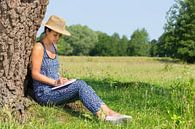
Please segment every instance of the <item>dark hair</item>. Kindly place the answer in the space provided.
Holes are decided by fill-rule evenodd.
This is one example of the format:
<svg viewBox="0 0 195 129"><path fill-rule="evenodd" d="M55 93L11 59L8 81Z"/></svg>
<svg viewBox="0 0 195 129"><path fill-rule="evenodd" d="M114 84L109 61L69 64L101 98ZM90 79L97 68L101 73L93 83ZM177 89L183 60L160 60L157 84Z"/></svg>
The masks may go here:
<svg viewBox="0 0 195 129"><path fill-rule="evenodd" d="M45 26L44 31L45 35L46 34L46 30L50 31L49 32L53 31L51 29Z"/></svg>
<svg viewBox="0 0 195 129"><path fill-rule="evenodd" d="M46 34L46 30L48 30L50 32L53 30L45 26L43 34ZM63 35L59 33L60 36L58 37L61 37Z"/></svg>

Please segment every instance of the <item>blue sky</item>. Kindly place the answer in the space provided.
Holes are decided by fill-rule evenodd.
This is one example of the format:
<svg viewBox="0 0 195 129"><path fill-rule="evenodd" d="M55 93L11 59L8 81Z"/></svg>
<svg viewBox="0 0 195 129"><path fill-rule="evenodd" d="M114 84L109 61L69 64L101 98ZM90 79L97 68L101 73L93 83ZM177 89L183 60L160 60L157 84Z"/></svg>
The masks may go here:
<svg viewBox="0 0 195 129"><path fill-rule="evenodd" d="M66 20L68 26L75 24L87 25L87 26L96 31L101 31L111 35L116 31L120 36L125 35L129 38L133 32L137 29L145 28L149 34L150 40L154 39L158 39L163 32L163 27L166 22L165 15L166 17L166 13L173 4L175 0L50 0L44 20L44 21L48 21L49 16L56 15L62 17ZM43 27L40 27L38 34L39 34L43 31Z"/></svg>

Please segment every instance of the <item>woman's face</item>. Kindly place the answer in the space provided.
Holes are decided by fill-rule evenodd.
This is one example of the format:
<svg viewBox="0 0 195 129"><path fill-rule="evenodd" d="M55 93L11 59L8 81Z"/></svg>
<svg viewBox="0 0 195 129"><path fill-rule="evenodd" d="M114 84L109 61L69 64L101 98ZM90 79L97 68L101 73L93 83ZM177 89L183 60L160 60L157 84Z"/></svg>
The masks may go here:
<svg viewBox="0 0 195 129"><path fill-rule="evenodd" d="M61 34L58 33L52 30L50 31L47 30L46 32L46 36L51 43L57 43L57 42L59 39L61 35Z"/></svg>

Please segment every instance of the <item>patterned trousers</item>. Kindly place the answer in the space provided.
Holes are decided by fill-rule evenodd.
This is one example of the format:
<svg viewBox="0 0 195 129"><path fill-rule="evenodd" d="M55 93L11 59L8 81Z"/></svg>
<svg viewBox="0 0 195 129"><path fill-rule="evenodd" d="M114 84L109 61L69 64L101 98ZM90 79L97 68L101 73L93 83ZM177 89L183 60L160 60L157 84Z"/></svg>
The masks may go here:
<svg viewBox="0 0 195 129"><path fill-rule="evenodd" d="M68 85L58 89L53 90L52 87L48 86L34 86L36 90L35 91L35 95L36 99L39 103L47 105L48 104L52 104L57 105L66 103L71 101L74 100L80 99L86 108L90 111L95 115L96 112L100 110L100 106L105 103L96 95L96 94L94 90L85 82L82 80L76 80L76 81Z"/></svg>

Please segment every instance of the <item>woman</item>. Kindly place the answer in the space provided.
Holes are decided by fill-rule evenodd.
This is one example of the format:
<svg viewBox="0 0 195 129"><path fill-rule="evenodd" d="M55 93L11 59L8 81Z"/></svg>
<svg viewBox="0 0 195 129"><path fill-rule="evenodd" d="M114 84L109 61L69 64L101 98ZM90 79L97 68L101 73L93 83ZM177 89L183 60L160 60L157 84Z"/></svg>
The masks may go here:
<svg viewBox="0 0 195 129"><path fill-rule="evenodd" d="M114 123L120 123L131 119L132 116L122 115L112 110L98 97L93 89L82 80L77 80L68 85L54 90L53 88L57 86L62 85L71 81L67 78L59 77L58 72L58 68L59 66L57 58L57 51L55 45L60 37L61 34L68 36L72 35L66 30L65 22L62 18L55 16L51 16L48 21L48 22L44 24L45 28L44 32L44 36L41 41L35 44L33 48L32 55L32 68L33 88L36 99L39 103L46 104L63 104L75 99L79 98L87 109L95 115L100 118L106 121L110 121Z"/></svg>

